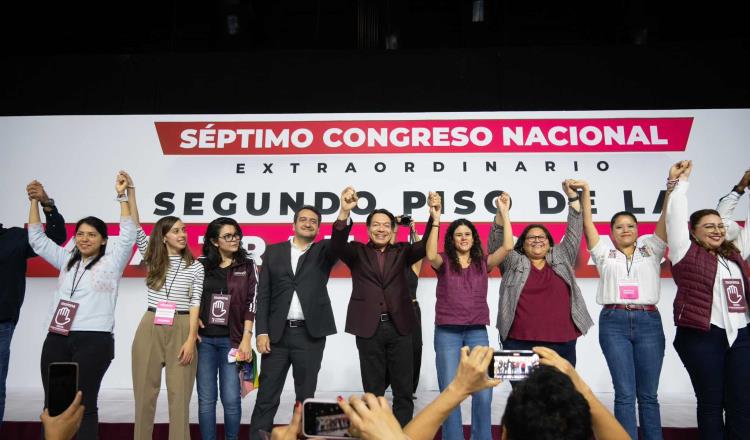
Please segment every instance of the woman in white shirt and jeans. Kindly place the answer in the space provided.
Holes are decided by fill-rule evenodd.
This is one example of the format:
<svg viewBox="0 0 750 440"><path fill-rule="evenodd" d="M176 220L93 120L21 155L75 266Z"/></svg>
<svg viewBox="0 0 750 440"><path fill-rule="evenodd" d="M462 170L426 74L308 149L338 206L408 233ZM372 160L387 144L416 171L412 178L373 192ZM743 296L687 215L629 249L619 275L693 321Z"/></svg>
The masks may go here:
<svg viewBox="0 0 750 440"><path fill-rule="evenodd" d="M97 439L98 435L98 420L97 399L101 382L114 356L114 341L113 336L114 318L119 282L132 254L135 237L135 225L130 216L131 208L126 195L127 182L122 172L117 175L116 186L121 216L119 237L113 240L108 237L106 223L95 217L87 217L77 222L73 249L58 246L44 234L40 221L38 201L32 199L29 217L29 241L33 251L59 270L58 284L47 318L49 332L43 344L40 366L46 401L48 392L47 373L49 364L53 362L76 362L79 366L79 388L82 392L85 411L78 435L79 440Z"/></svg>
<svg viewBox="0 0 750 440"><path fill-rule="evenodd" d="M665 213L663 208L657 223L655 234L639 238L637 220L631 212L623 211L614 214L610 223L611 244L608 240L601 240L592 218L590 191L586 182L576 181L570 187L582 190L582 204L585 235L589 251L600 275L597 291L597 303L603 306L599 318L599 340L609 368L615 393L614 414L632 438L638 439L638 431L635 407L637 398L639 418L644 440L662 439L659 402L657 394L665 347L665 340L661 317L656 305L660 298L660 276L661 262L667 249L666 238ZM666 202L672 190L668 189L662 207L666 207ZM679 171L674 166L669 176Z"/></svg>

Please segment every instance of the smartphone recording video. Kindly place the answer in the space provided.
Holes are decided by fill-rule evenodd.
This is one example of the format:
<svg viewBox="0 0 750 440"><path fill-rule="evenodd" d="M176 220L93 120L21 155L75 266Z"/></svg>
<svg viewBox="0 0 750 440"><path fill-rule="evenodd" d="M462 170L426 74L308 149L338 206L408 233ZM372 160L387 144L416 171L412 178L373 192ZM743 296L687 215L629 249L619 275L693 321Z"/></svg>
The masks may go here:
<svg viewBox="0 0 750 440"><path fill-rule="evenodd" d="M488 377L497 378L502 380L517 381L527 378L531 371L539 365L539 356L531 350L502 350L494 352L493 360L490 364L488 371Z"/></svg>
<svg viewBox="0 0 750 440"><path fill-rule="evenodd" d="M308 437L323 437L327 439L347 439L354 438L348 432L350 424L347 417L339 406L337 402L319 399L306 399L303 403L303 434Z"/></svg>
<svg viewBox="0 0 750 440"><path fill-rule="evenodd" d="M75 398L78 388L78 364L73 362L57 362L55 363L50 363L48 369L48 389L46 406L50 416L57 416L66 410L71 404Z"/></svg>

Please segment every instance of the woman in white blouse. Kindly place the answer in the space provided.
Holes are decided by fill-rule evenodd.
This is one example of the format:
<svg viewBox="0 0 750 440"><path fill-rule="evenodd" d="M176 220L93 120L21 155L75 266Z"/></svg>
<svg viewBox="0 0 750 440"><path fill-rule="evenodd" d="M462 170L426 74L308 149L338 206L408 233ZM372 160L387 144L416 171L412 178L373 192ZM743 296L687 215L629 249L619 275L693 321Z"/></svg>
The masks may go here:
<svg viewBox="0 0 750 440"><path fill-rule="evenodd" d="M79 440L97 439L98 435L98 420L97 399L101 382L114 356L114 316L119 284L123 272L131 257L135 238L135 225L130 216L131 208L126 192L128 184L121 171L117 176L115 185L120 206L120 233L118 238L109 238L106 223L95 217L82 218L76 225L74 247L60 247L44 234L40 221L38 200L32 200L29 217L29 241L33 251L59 270L58 285L46 320L49 324L41 355L41 374L47 403L48 391L47 372L50 362L77 362L79 367L79 388L82 392L85 411L78 435Z"/></svg>
<svg viewBox="0 0 750 440"><path fill-rule="evenodd" d="M189 405L196 377L197 359L196 344L198 333L198 323L204 277L203 265L195 260L187 244L187 236L185 224L177 217L169 216L159 219L153 227L149 237L141 227L137 210L132 213L137 225L136 243L147 267L147 306L136 332L132 346L132 368L135 409L134 440L151 440L157 399L161 386L162 369L165 369L169 408L169 440L189 439Z"/></svg>
<svg viewBox="0 0 750 440"><path fill-rule="evenodd" d="M747 371L750 360L750 340L747 325L750 320L747 307L748 267L744 260L750 253L750 241L747 228L741 231L737 240L731 242L726 239L726 228L718 212L712 209L703 209L688 215L687 191L689 187L688 178L692 169L691 161L683 161L678 165L682 171L668 204L667 217L667 228L673 277L677 285L677 292L674 304L674 319L677 327L674 346L688 372L696 395L698 428L701 439L746 438L750 429L750 376Z"/></svg>
<svg viewBox="0 0 750 440"><path fill-rule="evenodd" d="M582 191L582 204L585 235L589 251L600 275L597 291L597 303L603 306L599 316L599 341L610 371L615 392L614 412L617 419L632 438L638 439L638 427L636 417L636 400L644 440L662 439L659 402L657 394L665 347L665 340L661 317L656 305L660 298L660 266L667 248L664 208L659 218L654 234L639 237L637 219L631 212L623 211L613 214L610 223L611 240L601 239L593 221L589 185L582 181L574 181L570 186ZM663 204L663 209L671 191L668 187ZM679 173L673 166L670 176L674 173Z"/></svg>

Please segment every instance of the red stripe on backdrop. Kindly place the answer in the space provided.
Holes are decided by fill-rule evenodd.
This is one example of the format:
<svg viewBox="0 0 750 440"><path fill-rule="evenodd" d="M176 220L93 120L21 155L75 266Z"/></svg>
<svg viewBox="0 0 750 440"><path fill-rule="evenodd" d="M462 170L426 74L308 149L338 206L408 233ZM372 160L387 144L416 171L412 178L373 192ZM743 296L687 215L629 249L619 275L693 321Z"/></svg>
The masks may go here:
<svg viewBox="0 0 750 440"><path fill-rule="evenodd" d="M288 224L242 224L243 235L243 243L248 250L261 255L266 245L288 240L293 234L292 226ZM202 255L202 236L206 229L206 223L187 223L188 244L194 255ZM583 278L598 278L596 268L588 263L590 255L583 239L576 267L576 276ZM27 277L57 277L58 271L39 257L29 260ZM140 256L136 254L125 271L124 277L146 277L145 267L140 263ZM557 244L564 235L566 225L563 221L553 223L546 223ZM351 234L356 240L367 242L367 229L363 223L358 223L353 226ZM492 222L479 222L475 224L485 247ZM332 276L338 278L350 277L350 273L345 265L339 262L332 272ZM654 233L655 222L639 222L639 231L641 235ZM518 236L530 222L513 223L514 236ZM604 239L609 232L609 223L596 223L599 232ZM332 224L323 224L319 234L319 240L329 236ZM421 276L429 277L436 276L427 263L423 264ZM112 236L119 235L119 224L108 224L108 233ZM670 277L669 263L665 261L662 265L662 278ZM407 240L408 231L401 228L397 238L402 241ZM73 237L75 224L65 224L69 237ZM441 224L440 230L443 238L448 222ZM149 233L154 224L143 224L144 230ZM423 231L425 223L417 224L417 231ZM497 269L491 275L496 277L500 275ZM442 250L442 238L438 241Z"/></svg>

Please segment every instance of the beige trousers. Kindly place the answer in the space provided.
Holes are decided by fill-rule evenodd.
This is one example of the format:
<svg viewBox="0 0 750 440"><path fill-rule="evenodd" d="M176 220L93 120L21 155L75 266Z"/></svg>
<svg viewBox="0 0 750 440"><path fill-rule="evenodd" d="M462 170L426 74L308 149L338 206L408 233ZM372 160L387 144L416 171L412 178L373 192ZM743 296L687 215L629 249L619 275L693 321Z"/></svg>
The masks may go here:
<svg viewBox="0 0 750 440"><path fill-rule="evenodd" d="M162 368L166 368L166 381L169 410L169 440L181 440L190 439L189 422L189 405L196 377L197 361L197 348L191 364L185 366L179 364L178 355L189 334L189 315L175 315L173 326L157 325L153 324L154 312L146 311L143 316L136 332L132 346L132 370L135 405L135 419L134 440L152 440L153 427L155 415L157 398L161 387Z"/></svg>

